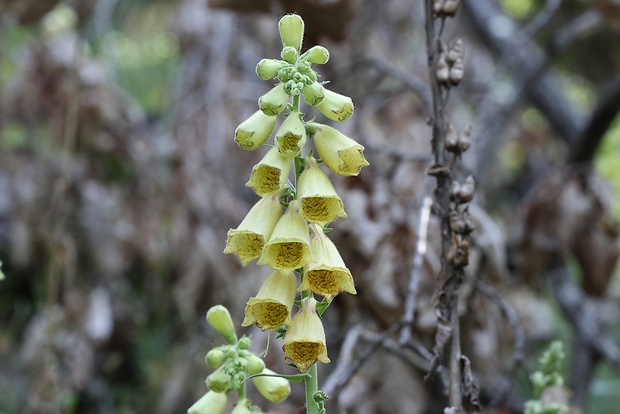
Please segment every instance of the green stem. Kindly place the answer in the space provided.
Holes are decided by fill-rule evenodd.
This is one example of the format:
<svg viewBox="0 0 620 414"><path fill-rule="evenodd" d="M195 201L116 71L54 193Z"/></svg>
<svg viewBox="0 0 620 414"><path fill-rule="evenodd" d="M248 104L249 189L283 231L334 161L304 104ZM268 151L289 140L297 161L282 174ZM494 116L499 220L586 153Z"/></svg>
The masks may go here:
<svg viewBox="0 0 620 414"><path fill-rule="evenodd" d="M307 373L309 377L305 380L306 402L306 414L320 414L320 408L318 403L314 400L314 396L318 389L318 378L317 365L315 362L309 369Z"/></svg>
<svg viewBox="0 0 620 414"><path fill-rule="evenodd" d="M300 108L300 96L302 95L296 95L294 96L293 97L293 101L292 110L295 111L299 112Z"/></svg>

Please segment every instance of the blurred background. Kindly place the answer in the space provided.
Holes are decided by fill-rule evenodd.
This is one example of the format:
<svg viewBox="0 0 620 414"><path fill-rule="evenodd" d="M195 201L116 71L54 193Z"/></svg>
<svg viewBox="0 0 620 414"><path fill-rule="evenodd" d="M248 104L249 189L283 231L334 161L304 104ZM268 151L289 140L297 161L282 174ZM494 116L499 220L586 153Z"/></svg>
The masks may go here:
<svg viewBox="0 0 620 414"><path fill-rule="evenodd" d="M0 413L182 413L206 391L204 354L220 340L203 319L207 309L218 302L227 306L239 326L247 300L255 294L269 270L223 254L227 230L237 226L257 197L244 183L265 151L243 152L233 141L235 127L257 109L257 99L274 84L258 80L253 68L262 57L277 58L281 46L276 23L285 12L298 12L306 22L305 48L320 43L331 51L331 62L318 69L333 90L353 97L355 115L337 128L364 144L370 165L357 178L332 177L350 218L334 222L332 236L353 274L359 295L339 295L324 318L331 364L320 367L321 381L332 389L328 413L438 413L446 404L440 381L422 382L436 330L434 291L440 264L439 225L433 217L416 305L414 336L420 347L414 357L382 348L366 357L361 368L343 387L333 387L338 360L354 360L402 316L423 199L432 193L435 181L424 173L430 164L430 106L423 2L355 0L0 0L0 258L6 278L0 282ZM464 0L457 18L447 21L443 37L450 43L461 37L465 45L465 76L460 86L451 90L447 112L457 131L474 126L474 143L458 173L475 175L478 190L471 211L476 224L468 281L461 290L463 350L470 358L486 413L517 413L532 393L526 377L537 368L537 358L552 339L561 339L567 351L564 373L574 412L612 414L620 404L620 350L618 242L620 159L620 5L614 0ZM293 394L286 403L274 407L252 391L253 402L271 412L290 413L303 406L303 385L293 384ZM279 342L272 340L266 362L276 372L293 373L283 362ZM267 335L250 327L237 332L252 335L257 350L264 349Z"/></svg>

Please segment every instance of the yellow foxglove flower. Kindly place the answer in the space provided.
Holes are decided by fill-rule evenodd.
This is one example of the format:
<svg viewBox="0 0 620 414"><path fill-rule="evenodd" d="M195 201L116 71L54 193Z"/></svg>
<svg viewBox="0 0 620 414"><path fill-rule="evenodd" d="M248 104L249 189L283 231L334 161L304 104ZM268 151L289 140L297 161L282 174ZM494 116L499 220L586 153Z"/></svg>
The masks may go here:
<svg viewBox="0 0 620 414"><path fill-rule="evenodd" d="M259 110L239 125L235 131L235 142L242 148L246 150L253 150L263 145L267 141L275 126L277 118L278 117L265 115L262 111Z"/></svg>
<svg viewBox="0 0 620 414"><path fill-rule="evenodd" d="M268 400L272 402L279 403L285 400L290 394L291 390L289 381L286 379L281 377L267 376L261 376L252 379L253 382L258 391ZM272 375L276 375L275 372L267 368L262 371L262 374Z"/></svg>
<svg viewBox="0 0 620 414"><path fill-rule="evenodd" d="M324 93L325 97L323 101L316 105L320 112L328 118L334 121L342 122L348 119L353 114L354 106L351 98L324 88Z"/></svg>
<svg viewBox="0 0 620 414"><path fill-rule="evenodd" d="M298 50L300 50L302 45L304 30L304 23L301 17L295 14L290 14L282 17L278 23L278 27L283 45L293 47Z"/></svg>
<svg viewBox="0 0 620 414"><path fill-rule="evenodd" d="M290 113L280 127L276 134L275 141L280 153L286 157L292 158L298 155L305 144L306 140L306 131L300 113L296 111Z"/></svg>
<svg viewBox="0 0 620 414"><path fill-rule="evenodd" d="M229 390L232 384L232 380L231 375L228 374L224 365L222 365L207 377L206 381L207 387L211 390L215 392L225 392Z"/></svg>
<svg viewBox="0 0 620 414"><path fill-rule="evenodd" d="M250 261L260 256L265 245L282 215L282 209L277 195L273 195L261 199L252 207L246 216L236 229L232 229L228 231L228 238L224 253L235 253L239 258L244 266Z"/></svg>
<svg viewBox="0 0 620 414"><path fill-rule="evenodd" d="M286 107L289 99L289 95L285 92L284 87L284 83L280 83L275 86L268 92L259 98L258 104L261 111L266 115L271 116L275 116L280 114Z"/></svg>
<svg viewBox="0 0 620 414"><path fill-rule="evenodd" d="M227 400L227 396L223 393L218 393L213 391L209 391L188 409L187 414L222 414L226 406Z"/></svg>
<svg viewBox="0 0 620 414"><path fill-rule="evenodd" d="M269 275L259 290L255 297L250 298L245 310L245 317L242 326L246 326L254 324L264 330L277 328L290 322L291 318L291 312L295 297L297 280L294 274L291 270L276 270Z"/></svg>
<svg viewBox="0 0 620 414"><path fill-rule="evenodd" d="M254 166L249 180L245 185L254 189L256 194L263 197L276 192L283 188L287 181L292 164L291 159L281 154L277 147L275 146L268 151L260 162Z"/></svg>
<svg viewBox="0 0 620 414"><path fill-rule="evenodd" d="M310 297L302 299L301 308L299 312L294 316L285 335L283 349L286 357L292 361L297 367L301 373L305 372L318 360L324 363L330 363L327 352L324 329L320 318L316 310L316 300Z"/></svg>
<svg viewBox="0 0 620 414"><path fill-rule="evenodd" d="M304 87L302 91L302 95L305 102L309 105L315 106L321 103L325 98L324 87L319 83L315 81L311 84Z"/></svg>
<svg viewBox="0 0 620 414"><path fill-rule="evenodd" d="M248 399L244 398L238 400L230 414L252 414L252 412L249 408L250 402Z"/></svg>
<svg viewBox="0 0 620 414"><path fill-rule="evenodd" d="M314 135L314 144L321 158L327 167L332 171L343 176L354 176L358 175L362 167L369 165L363 154L364 147L352 139L346 136L330 126L316 123L311 123L308 128Z"/></svg>
<svg viewBox="0 0 620 414"><path fill-rule="evenodd" d="M211 326L231 344L235 343L237 340L233 322L229 312L223 305L215 305L209 309L206 315L206 319Z"/></svg>
<svg viewBox="0 0 620 414"><path fill-rule="evenodd" d="M315 261L307 264L304 268L304 276L299 291L310 290L331 300L333 296L337 295L343 291L353 294L357 293L355 289L352 276L341 257L336 247L330 239L324 233L321 227L315 224L311 224L311 249Z"/></svg>
<svg viewBox="0 0 620 414"><path fill-rule="evenodd" d="M268 80L276 76L279 70L288 64L282 60L272 59L263 59L256 65L256 72L260 79Z"/></svg>
<svg viewBox="0 0 620 414"><path fill-rule="evenodd" d="M342 201L336 192L328 177L317 164L316 160L312 157L307 157L304 169L299 178L298 185L298 198L301 204L301 212L305 219L311 222L323 224L328 223L334 220L338 217L348 217L344 210Z"/></svg>
<svg viewBox="0 0 620 414"><path fill-rule="evenodd" d="M258 262L259 265L267 264L274 269L296 269L301 267L312 259L309 243L309 232L307 224L305 220L301 215L298 200L292 200L286 212L279 220L269 240L265 246L262 254Z"/></svg>

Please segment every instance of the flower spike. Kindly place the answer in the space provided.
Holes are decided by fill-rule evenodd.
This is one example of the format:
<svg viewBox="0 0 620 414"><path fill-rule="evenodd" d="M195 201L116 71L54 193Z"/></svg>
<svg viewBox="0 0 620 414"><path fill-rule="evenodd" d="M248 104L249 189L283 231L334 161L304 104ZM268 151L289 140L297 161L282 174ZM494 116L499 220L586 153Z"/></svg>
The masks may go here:
<svg viewBox="0 0 620 414"><path fill-rule="evenodd" d="M277 195L272 195L261 199L254 205L243 220L236 229L232 229L228 231L228 238L224 253L235 253L239 258L244 266L250 261L260 256L264 246L269 239L277 223L282 215L282 209Z"/></svg>
<svg viewBox="0 0 620 414"><path fill-rule="evenodd" d="M251 187L258 195L263 197L276 192L283 188L287 181L292 164L291 160L280 153L277 147L272 147L266 154L260 162L254 166L249 180L245 185Z"/></svg>
<svg viewBox="0 0 620 414"><path fill-rule="evenodd" d="M324 329L320 318L316 310L316 300L310 297L302 299L301 308L292 320L285 335L283 348L286 357L292 361L298 368L301 373L306 371L318 360L324 363L330 363L327 352Z"/></svg>
<svg viewBox="0 0 620 414"><path fill-rule="evenodd" d="M295 297L297 280L294 274L291 270L276 270L269 275L259 290L256 296L250 299L246 307L244 320L241 326L246 326L255 324L263 330L278 328L283 325L290 323L291 319L291 312Z"/></svg>
<svg viewBox="0 0 620 414"><path fill-rule="evenodd" d="M299 178L298 185L298 197L301 203L301 212L305 219L311 222L323 224L329 223L339 217L348 217L344 210L342 201L336 192L327 175L321 169L314 158L310 156L308 156L305 163L306 167Z"/></svg>
<svg viewBox="0 0 620 414"><path fill-rule="evenodd" d="M308 130L314 134L314 144L321 158L329 169L338 174L344 176L354 176L358 175L362 167L369 165L363 154L364 147L355 141L329 126L317 123L309 123Z"/></svg>

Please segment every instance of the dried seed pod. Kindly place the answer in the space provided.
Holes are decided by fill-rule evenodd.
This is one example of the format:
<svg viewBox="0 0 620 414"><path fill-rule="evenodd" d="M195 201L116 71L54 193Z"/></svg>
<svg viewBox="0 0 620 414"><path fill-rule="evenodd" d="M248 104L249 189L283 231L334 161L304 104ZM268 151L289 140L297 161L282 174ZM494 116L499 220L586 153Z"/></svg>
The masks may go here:
<svg viewBox="0 0 620 414"><path fill-rule="evenodd" d="M449 16L454 16L457 12L460 5L461 0L445 0L443 3L442 11L444 15Z"/></svg>
<svg viewBox="0 0 620 414"><path fill-rule="evenodd" d="M448 123L446 127L445 137L444 142L444 147L447 151L454 152L459 152L458 145L459 137L455 129L451 123Z"/></svg>
<svg viewBox="0 0 620 414"><path fill-rule="evenodd" d="M450 197L453 200L457 198L460 191L460 187L461 187L460 183L456 180L454 180L452 181Z"/></svg>
<svg viewBox="0 0 620 414"><path fill-rule="evenodd" d="M460 135L458 139L458 148L460 152L465 152L471 145L473 141L473 137L472 135L473 129L471 124L468 124L463 130Z"/></svg>
<svg viewBox="0 0 620 414"><path fill-rule="evenodd" d="M452 45L447 55L447 62L452 65L458 60L462 60L464 56L464 47L463 40L459 38Z"/></svg>
<svg viewBox="0 0 620 414"><path fill-rule="evenodd" d="M437 79L440 84L448 84L450 77L450 68L447 62L445 53L439 54L436 67L436 75Z"/></svg>
<svg viewBox="0 0 620 414"><path fill-rule="evenodd" d="M435 14L439 14L442 13L444 0L433 0L433 11Z"/></svg>
<svg viewBox="0 0 620 414"><path fill-rule="evenodd" d="M462 217L458 212L454 210L450 212L450 227L452 231L453 232L459 234L464 234L466 228L465 223Z"/></svg>
<svg viewBox="0 0 620 414"><path fill-rule="evenodd" d="M463 77L464 73L464 65L462 59L457 59L449 69L449 77L450 83L454 86L458 86Z"/></svg>
<svg viewBox="0 0 620 414"><path fill-rule="evenodd" d="M463 203L471 201L473 198L475 190L475 181L472 175L469 175L460 186L458 192L458 196L461 202Z"/></svg>

